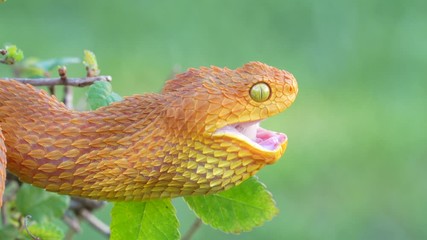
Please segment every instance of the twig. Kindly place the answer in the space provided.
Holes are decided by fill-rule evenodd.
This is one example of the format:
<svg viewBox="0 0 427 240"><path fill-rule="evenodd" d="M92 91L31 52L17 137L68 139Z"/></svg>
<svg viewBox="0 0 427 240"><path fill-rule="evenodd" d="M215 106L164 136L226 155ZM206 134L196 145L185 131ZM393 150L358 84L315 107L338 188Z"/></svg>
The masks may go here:
<svg viewBox="0 0 427 240"><path fill-rule="evenodd" d="M66 215L64 215L63 218L64 222L69 226L72 231L76 232L80 232L81 230L80 224L78 220L75 218L70 217Z"/></svg>
<svg viewBox="0 0 427 240"><path fill-rule="evenodd" d="M85 209L82 209L79 213L79 215L83 217L84 219L88 221L89 224L97 230L104 235L108 237L110 236L110 230L109 226L104 223L95 216L89 211Z"/></svg>
<svg viewBox="0 0 427 240"><path fill-rule="evenodd" d="M7 50L5 49L0 49L0 55L6 55L7 54ZM1 58L0 63L6 64L8 63L4 60L2 59Z"/></svg>
<svg viewBox="0 0 427 240"><path fill-rule="evenodd" d="M69 226L69 230L66 235L64 239L67 240L72 240L74 235L75 234L81 231L80 223L78 219L77 218L69 217L66 213L63 217L63 221Z"/></svg>
<svg viewBox="0 0 427 240"><path fill-rule="evenodd" d="M74 108L73 107L73 91L71 87L72 86L65 85L64 90L64 96L63 103L70 109Z"/></svg>
<svg viewBox="0 0 427 240"><path fill-rule="evenodd" d="M102 201L90 199L79 197L71 197L71 200L69 208L72 211L76 214L82 209L86 209L90 211L93 211L102 207L105 206L106 202L104 201Z"/></svg>
<svg viewBox="0 0 427 240"><path fill-rule="evenodd" d="M64 83L64 94L63 103L70 109L74 108L73 107L73 92L71 86L67 85L68 80L67 75L67 70L66 66L60 66L58 69L58 73L62 82Z"/></svg>
<svg viewBox="0 0 427 240"><path fill-rule="evenodd" d="M49 93L52 95L55 95L55 86L49 86L48 89L49 89Z"/></svg>
<svg viewBox="0 0 427 240"><path fill-rule="evenodd" d="M39 237L35 236L29 231L28 226L29 225L28 222L30 218L31 220L31 215L27 215L26 217L25 215L24 222L24 227L28 235L34 240L42 240Z"/></svg>
<svg viewBox="0 0 427 240"><path fill-rule="evenodd" d="M9 202L13 199L17 192L19 188L17 178L7 172L6 187L9 189L4 193L3 198L3 204L1 207L1 215L2 223L5 227L9 222L8 217L7 219L8 209L8 202Z"/></svg>
<svg viewBox="0 0 427 240"><path fill-rule="evenodd" d="M4 78L4 80L15 80L26 84L30 84L34 86L49 86L62 85L71 86L82 87L90 85L97 81L108 81L108 82L112 81L112 77L110 76L97 76L97 77L75 78L67 78L67 81L65 82L60 78Z"/></svg>
<svg viewBox="0 0 427 240"><path fill-rule="evenodd" d="M68 81L67 80L67 77L66 72L67 74L67 70L66 66L61 66L59 67L58 68L58 73L60 77L60 79L64 82Z"/></svg>
<svg viewBox="0 0 427 240"><path fill-rule="evenodd" d="M76 215L78 219L84 219L88 221L90 225L91 225L97 230L103 234L107 237L109 237L110 233L110 231L109 227L93 215L91 212L105 205L105 201L100 201L89 199L77 197L72 197L71 200L69 208L70 212L71 211Z"/></svg>
<svg viewBox="0 0 427 240"><path fill-rule="evenodd" d="M182 239L183 240L190 240L196 231L201 227L202 223L201 219L200 218L196 218L196 219L193 223L189 230L186 233Z"/></svg>
<svg viewBox="0 0 427 240"><path fill-rule="evenodd" d="M3 201L3 205L1 207L1 213L2 225L5 226L8 224L7 213L6 209L7 205L6 207L7 204L6 201Z"/></svg>

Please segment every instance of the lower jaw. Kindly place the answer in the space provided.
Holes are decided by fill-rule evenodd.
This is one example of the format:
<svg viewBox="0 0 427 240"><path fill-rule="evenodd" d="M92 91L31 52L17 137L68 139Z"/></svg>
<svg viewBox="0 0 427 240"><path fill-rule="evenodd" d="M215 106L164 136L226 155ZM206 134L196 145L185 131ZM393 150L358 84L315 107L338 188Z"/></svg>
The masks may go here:
<svg viewBox="0 0 427 240"><path fill-rule="evenodd" d="M284 154L286 150L288 142L289 141L285 140L275 152L274 150L274 157L269 161L265 161L266 164L272 164L278 161Z"/></svg>
<svg viewBox="0 0 427 240"><path fill-rule="evenodd" d="M254 144L249 143L229 136L221 136L221 142L228 141L238 146L241 150L237 151L239 158L250 158L254 161L258 162L261 164L266 164L268 165L273 164L279 160L282 157L286 150L288 142L287 138L275 149L270 151L265 149L262 149L258 147L254 147Z"/></svg>

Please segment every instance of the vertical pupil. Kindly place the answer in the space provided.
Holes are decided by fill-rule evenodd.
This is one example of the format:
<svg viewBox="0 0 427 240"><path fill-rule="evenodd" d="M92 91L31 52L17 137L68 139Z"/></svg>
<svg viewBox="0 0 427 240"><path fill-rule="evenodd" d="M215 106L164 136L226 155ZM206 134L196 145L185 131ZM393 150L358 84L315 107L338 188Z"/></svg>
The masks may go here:
<svg viewBox="0 0 427 240"><path fill-rule="evenodd" d="M265 101L269 98L270 94L270 90L269 86L265 83L258 83L254 85L253 85L251 89L250 90L250 95L253 100L257 102L261 102Z"/></svg>
<svg viewBox="0 0 427 240"><path fill-rule="evenodd" d="M261 85L260 88L260 99L264 99L263 95L264 91L264 89Z"/></svg>

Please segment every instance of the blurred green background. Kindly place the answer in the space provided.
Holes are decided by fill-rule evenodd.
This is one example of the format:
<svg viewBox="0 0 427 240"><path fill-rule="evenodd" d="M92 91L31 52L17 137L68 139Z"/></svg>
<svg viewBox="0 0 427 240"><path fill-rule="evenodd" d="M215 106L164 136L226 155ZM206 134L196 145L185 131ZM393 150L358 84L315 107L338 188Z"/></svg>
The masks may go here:
<svg viewBox="0 0 427 240"><path fill-rule="evenodd" d="M213 65L235 68L254 60L291 71L298 78L300 91L296 103L284 113L267 121L263 126L288 133L290 141L285 157L274 165L264 168L258 175L274 195L281 212L273 220L249 233L229 236L204 225L193 239L427 239L427 173L427 78L426 62L427 56L427 1L387 0L373 0L350 1L328 0L258 1L254 0L180 1L100 1L27 1L9 0L0 6L0 44L13 43L22 49L27 57L34 56L44 59L69 56L82 56L83 49L90 49L97 54L102 73L113 76L114 88L121 95L159 91L174 69ZM189 228L195 217L179 198L175 200L183 233ZM101 235L86 227L75 239L102 239ZM84 69L80 66L71 66L69 76L84 76ZM7 66L0 66L0 76L10 76ZM97 214L109 222L108 208ZM82 88L77 94L82 100L86 90Z"/></svg>

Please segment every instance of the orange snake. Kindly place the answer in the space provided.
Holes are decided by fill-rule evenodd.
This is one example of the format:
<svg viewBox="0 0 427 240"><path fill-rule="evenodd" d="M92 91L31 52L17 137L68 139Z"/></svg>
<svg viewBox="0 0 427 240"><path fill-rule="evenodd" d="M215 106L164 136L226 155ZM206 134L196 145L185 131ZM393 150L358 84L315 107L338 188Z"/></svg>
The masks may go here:
<svg viewBox="0 0 427 240"><path fill-rule="evenodd" d="M55 192L75 196L116 201L129 200L142 200L214 193L234 186L247 179L267 164L272 164L281 157L287 147L287 138L285 134L273 132L259 127L259 122L288 108L295 99L298 91L297 83L292 74L258 62L251 62L235 70L217 67L190 69L167 82L161 93L155 94L134 95L121 101L95 111L79 112L68 109L54 97L39 89L11 80L0 80L0 193L2 197L5 183L6 168L24 182Z"/></svg>

